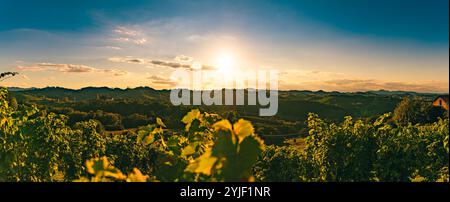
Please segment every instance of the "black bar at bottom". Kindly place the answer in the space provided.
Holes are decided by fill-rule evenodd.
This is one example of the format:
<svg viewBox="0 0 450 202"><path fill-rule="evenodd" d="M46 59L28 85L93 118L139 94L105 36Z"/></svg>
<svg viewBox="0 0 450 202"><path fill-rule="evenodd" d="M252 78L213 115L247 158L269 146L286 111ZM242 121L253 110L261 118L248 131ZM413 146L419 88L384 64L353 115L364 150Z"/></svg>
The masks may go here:
<svg viewBox="0 0 450 202"><path fill-rule="evenodd" d="M82 200L89 199L121 199L129 201L135 199L151 197L164 199L187 200L215 200L219 199L234 200L274 200L292 198L297 199L305 197L321 198L326 197L332 199L379 199L379 200L396 198L403 199L411 198L412 199L423 198L430 199L437 197L448 196L450 185L449 183L280 183L188 183L184 182L180 183L10 183L0 183L0 192L1 196L10 195L15 198L24 196L42 198L50 198L56 194L69 199L78 199Z"/></svg>

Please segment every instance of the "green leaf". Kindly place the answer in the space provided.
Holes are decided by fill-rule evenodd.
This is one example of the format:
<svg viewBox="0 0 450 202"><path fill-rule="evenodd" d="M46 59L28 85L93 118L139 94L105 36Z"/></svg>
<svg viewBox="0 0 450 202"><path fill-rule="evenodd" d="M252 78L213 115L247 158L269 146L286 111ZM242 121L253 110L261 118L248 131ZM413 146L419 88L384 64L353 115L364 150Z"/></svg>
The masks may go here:
<svg viewBox="0 0 450 202"><path fill-rule="evenodd" d="M223 157L232 156L236 155L237 151L237 147L236 146L233 142L232 138L232 134L230 132L220 131L219 132L218 136L217 134L217 139L215 140L212 152L212 155L218 157Z"/></svg>
<svg viewBox="0 0 450 202"><path fill-rule="evenodd" d="M148 134L148 132L144 130L140 130L139 132L138 130L137 143L139 143L139 144L143 142L144 137Z"/></svg>
<svg viewBox="0 0 450 202"><path fill-rule="evenodd" d="M188 133L193 133L201 131L200 130L200 124L201 124L199 120L197 119L194 120L190 123L188 131L190 132Z"/></svg>
<svg viewBox="0 0 450 202"><path fill-rule="evenodd" d="M237 155L228 157L223 165L223 176L225 181L247 181L252 175L252 168L261 154L263 150L263 145L261 140L255 136L247 136L241 143L239 146L239 150Z"/></svg>

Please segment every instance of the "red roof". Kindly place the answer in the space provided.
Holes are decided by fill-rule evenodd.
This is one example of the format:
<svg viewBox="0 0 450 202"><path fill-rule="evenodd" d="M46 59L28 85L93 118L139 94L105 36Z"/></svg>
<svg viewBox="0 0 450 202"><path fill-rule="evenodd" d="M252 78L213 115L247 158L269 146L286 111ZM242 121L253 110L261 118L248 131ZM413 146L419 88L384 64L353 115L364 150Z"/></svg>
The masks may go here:
<svg viewBox="0 0 450 202"><path fill-rule="evenodd" d="M440 98L444 100L444 101L448 103L449 101L449 95L440 95L433 100L435 101Z"/></svg>

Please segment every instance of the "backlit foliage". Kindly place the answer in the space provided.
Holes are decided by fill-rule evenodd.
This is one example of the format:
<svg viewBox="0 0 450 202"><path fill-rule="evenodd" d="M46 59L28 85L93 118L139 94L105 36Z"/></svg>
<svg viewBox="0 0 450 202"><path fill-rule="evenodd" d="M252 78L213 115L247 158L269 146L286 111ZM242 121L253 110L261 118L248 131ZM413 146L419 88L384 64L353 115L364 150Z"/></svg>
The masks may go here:
<svg viewBox="0 0 450 202"><path fill-rule="evenodd" d="M255 129L249 121L238 119L233 123L215 114L193 110L187 113L181 120L182 128L172 128L160 118L155 118L153 123L122 134L107 134L97 120L80 121L69 128L66 116L40 110L33 106L10 106L7 89L0 88L0 181L36 181L122 182L189 181L211 181L215 182L230 181L412 181L416 182L433 181L449 181L448 167L449 161L449 153L448 138L449 134L448 119L440 119L432 124L399 125L391 121L391 114L386 114L373 121L354 120L349 116L341 123L331 123L321 119L315 114L309 114L307 122L309 133L305 140L305 147L291 146L265 146L261 138L255 134Z"/></svg>

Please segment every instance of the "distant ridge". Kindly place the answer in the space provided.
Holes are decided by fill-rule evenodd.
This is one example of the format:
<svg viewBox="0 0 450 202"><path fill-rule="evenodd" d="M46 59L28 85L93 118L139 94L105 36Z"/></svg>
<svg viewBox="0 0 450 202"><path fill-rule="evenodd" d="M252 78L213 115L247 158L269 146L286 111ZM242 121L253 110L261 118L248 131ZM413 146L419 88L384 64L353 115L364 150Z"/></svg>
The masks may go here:
<svg viewBox="0 0 450 202"><path fill-rule="evenodd" d="M393 91L385 90L381 89L383 90L371 91L367 91L367 93L370 93L380 95L436 95L449 94L447 93L434 93L430 92L426 93L422 93L411 91Z"/></svg>
<svg viewBox="0 0 450 202"><path fill-rule="evenodd" d="M34 90L38 88L32 87L28 88L14 87L7 87L8 91L23 91Z"/></svg>
<svg viewBox="0 0 450 202"><path fill-rule="evenodd" d="M70 91L74 92L79 91L117 91L138 90L161 91L167 91L171 89L156 90L156 89L146 86L141 86L133 88L113 88L104 86L102 87L95 87L89 86L78 89L74 89L54 86L47 86L49 87L40 88L32 87L28 88L14 87L6 87L10 91L45 91L49 90L64 91ZM393 91L381 89L381 90L362 91L356 92L351 92L329 91L319 90L315 91L311 90L279 90L285 92L295 92L306 93L333 94L350 93L348 94L359 93L366 93L380 95L446 95L449 93L429 92L425 92L403 91Z"/></svg>

